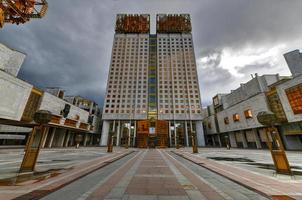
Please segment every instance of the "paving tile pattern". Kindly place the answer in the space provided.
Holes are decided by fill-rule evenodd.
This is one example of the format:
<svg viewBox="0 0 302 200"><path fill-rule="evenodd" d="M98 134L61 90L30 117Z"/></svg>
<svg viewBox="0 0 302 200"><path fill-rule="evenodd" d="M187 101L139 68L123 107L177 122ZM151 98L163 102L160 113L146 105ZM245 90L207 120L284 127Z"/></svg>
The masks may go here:
<svg viewBox="0 0 302 200"><path fill-rule="evenodd" d="M277 195L276 198L289 198L293 197L295 199L302 199L302 184L298 182L296 183L295 181L287 182L277 180L271 177L268 177L264 175L253 173L249 170L217 162L212 160L206 159L183 150L181 150L176 152L176 153L193 162L212 171L221 175L233 181L241 184L250 189L258 192L264 195L272 198L275 195Z"/></svg>

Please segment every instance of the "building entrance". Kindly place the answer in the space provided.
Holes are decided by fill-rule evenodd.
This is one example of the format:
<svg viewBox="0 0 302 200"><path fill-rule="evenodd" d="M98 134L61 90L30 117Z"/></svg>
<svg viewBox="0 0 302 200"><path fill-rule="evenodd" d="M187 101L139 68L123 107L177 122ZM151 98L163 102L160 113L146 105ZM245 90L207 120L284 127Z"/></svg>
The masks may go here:
<svg viewBox="0 0 302 200"><path fill-rule="evenodd" d="M146 120L143 121L138 121L136 143L138 148L164 148L168 147L169 134L169 125L168 121L158 120L155 121L155 131L153 127L150 128L150 121Z"/></svg>

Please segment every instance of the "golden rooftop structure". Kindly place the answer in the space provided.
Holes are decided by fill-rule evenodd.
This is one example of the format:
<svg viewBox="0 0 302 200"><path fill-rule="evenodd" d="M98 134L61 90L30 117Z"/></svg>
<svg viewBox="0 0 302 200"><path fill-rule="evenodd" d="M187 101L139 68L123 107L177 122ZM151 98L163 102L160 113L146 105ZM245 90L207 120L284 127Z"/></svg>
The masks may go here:
<svg viewBox="0 0 302 200"><path fill-rule="evenodd" d="M29 21L33 18L40 18L44 17L46 13L48 8L48 4L46 0L0 0L0 28L2 28L6 22L7 23L16 24L25 23Z"/></svg>

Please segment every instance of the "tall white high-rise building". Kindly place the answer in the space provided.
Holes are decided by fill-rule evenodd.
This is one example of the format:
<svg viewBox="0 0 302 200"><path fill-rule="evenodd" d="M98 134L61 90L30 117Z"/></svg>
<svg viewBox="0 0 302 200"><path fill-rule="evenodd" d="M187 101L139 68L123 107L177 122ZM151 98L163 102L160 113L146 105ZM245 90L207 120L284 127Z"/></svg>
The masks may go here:
<svg viewBox="0 0 302 200"><path fill-rule="evenodd" d="M150 34L150 15L135 15L117 14L116 27L112 51L111 61L103 112L103 125L101 145L107 145L108 137L112 137L114 145L127 145L139 147L156 146L164 147L179 144L186 146L191 145L191 136L193 131L197 133L198 143L200 146L204 145L204 138L201 120L201 107L200 94L191 28L190 16L188 14L172 15L167 15L163 14L157 15L156 26L156 34Z"/></svg>

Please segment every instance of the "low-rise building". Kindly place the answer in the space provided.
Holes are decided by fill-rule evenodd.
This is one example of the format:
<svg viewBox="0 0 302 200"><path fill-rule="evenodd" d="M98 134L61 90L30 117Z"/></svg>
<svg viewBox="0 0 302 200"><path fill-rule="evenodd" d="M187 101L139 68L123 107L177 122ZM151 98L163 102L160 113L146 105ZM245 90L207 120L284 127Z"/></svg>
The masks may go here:
<svg viewBox="0 0 302 200"><path fill-rule="evenodd" d="M85 146L92 143L92 135L97 131L93 126L93 121L91 122L89 111L64 100L64 91L59 88L48 88L44 91L18 78L17 75L24 58L18 54L2 45L0 47L0 68L1 66L0 75L0 145L8 145L12 144L23 145L25 144L28 136L32 129L36 124L33 120L35 112L39 110L49 110L52 114L51 122L46 126L48 127L46 136L42 142L42 147L61 147L74 146L76 136L81 135L83 139L80 144Z"/></svg>
<svg viewBox="0 0 302 200"><path fill-rule="evenodd" d="M99 144L101 136L101 124L102 126L101 119L101 111L97 103L93 101L86 98L84 98L80 96L65 96L64 99L69 102L78 107L85 110L90 113L89 114L88 122L91 126L91 128L90 129L92 134L90 135L91 134L88 135L90 142L91 145L95 145Z"/></svg>
<svg viewBox="0 0 302 200"><path fill-rule="evenodd" d="M25 54L18 51L12 49L0 43L0 70L4 71L14 76L18 76L17 75L26 56Z"/></svg>
<svg viewBox="0 0 302 200"><path fill-rule="evenodd" d="M284 55L286 60L294 77L279 76L278 74L272 75L268 75L256 76L246 83L240 85L240 87L232 91L228 94L219 94L213 97L213 104L204 109L204 117L203 124L207 145L218 146L226 146L226 143L229 143L231 147L250 148L267 148L266 143L267 140L265 132L266 127L258 122L257 118L258 112L271 111L276 114L278 121L277 127L282 137L286 149L291 150L302 150L302 75L301 71L302 67L302 56L297 50Z"/></svg>
<svg viewBox="0 0 302 200"><path fill-rule="evenodd" d="M282 109L279 109L279 112L275 112L279 118L286 118L282 122L280 126L281 133L286 149L291 150L302 150L302 74L300 74L286 81L282 82L275 86L276 91L279 97L277 101L282 105Z"/></svg>

